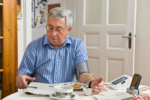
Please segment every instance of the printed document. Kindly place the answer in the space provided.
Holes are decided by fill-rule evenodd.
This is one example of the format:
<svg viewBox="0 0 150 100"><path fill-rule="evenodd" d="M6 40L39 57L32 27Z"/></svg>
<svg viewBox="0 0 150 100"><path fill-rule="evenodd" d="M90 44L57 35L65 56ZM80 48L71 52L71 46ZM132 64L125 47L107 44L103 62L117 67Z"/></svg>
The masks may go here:
<svg viewBox="0 0 150 100"><path fill-rule="evenodd" d="M50 94L55 92L53 88L53 87L59 85L57 84L51 84L41 83L35 82L31 82L25 90L24 88L24 92L27 93L35 94L42 95L50 95Z"/></svg>

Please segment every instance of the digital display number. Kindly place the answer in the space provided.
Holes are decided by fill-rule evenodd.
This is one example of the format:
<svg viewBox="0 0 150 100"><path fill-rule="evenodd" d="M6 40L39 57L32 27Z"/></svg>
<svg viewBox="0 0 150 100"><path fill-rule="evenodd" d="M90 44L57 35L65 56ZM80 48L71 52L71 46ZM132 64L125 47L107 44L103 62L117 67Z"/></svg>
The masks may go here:
<svg viewBox="0 0 150 100"><path fill-rule="evenodd" d="M125 80L127 78L123 77L121 78L118 80L117 80L114 82L112 82L116 84L120 83L120 82Z"/></svg>

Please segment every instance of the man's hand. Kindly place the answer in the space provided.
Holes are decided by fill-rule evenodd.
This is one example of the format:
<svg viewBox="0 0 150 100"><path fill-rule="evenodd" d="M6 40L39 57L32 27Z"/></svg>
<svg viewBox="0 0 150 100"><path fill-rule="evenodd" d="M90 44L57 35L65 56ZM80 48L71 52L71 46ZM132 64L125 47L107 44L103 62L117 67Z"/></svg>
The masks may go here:
<svg viewBox="0 0 150 100"><path fill-rule="evenodd" d="M96 79L92 82L91 87L94 93L97 94L101 92L104 88L104 84L103 79L105 78L101 77L97 79Z"/></svg>
<svg viewBox="0 0 150 100"><path fill-rule="evenodd" d="M23 89L28 87L28 83L27 85L28 81L34 81L36 79L22 74L18 74L20 75L17 75L16 80L16 87L20 88L18 89Z"/></svg>

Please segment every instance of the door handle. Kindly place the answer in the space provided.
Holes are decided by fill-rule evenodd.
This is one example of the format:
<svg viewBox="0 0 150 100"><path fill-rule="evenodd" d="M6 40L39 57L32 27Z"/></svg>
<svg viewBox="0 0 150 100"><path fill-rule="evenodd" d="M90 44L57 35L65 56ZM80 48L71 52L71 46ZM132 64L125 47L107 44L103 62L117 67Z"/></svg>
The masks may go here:
<svg viewBox="0 0 150 100"><path fill-rule="evenodd" d="M122 36L122 38L128 38L129 41L128 44L129 49L131 49L132 37L132 35L130 31L129 36Z"/></svg>

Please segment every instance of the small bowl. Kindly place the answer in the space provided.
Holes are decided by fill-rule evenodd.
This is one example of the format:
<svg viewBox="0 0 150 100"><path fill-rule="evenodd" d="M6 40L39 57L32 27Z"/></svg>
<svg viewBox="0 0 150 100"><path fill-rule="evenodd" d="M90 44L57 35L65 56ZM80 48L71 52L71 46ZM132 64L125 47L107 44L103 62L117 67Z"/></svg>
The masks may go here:
<svg viewBox="0 0 150 100"><path fill-rule="evenodd" d="M71 96L73 91L73 87L69 86L54 86L54 90L55 90L57 96L62 97L64 97Z"/></svg>
<svg viewBox="0 0 150 100"><path fill-rule="evenodd" d="M92 88L84 88L83 90L84 94L88 96L92 94Z"/></svg>

